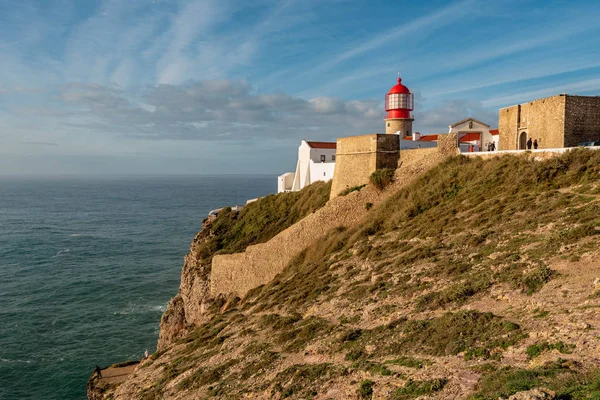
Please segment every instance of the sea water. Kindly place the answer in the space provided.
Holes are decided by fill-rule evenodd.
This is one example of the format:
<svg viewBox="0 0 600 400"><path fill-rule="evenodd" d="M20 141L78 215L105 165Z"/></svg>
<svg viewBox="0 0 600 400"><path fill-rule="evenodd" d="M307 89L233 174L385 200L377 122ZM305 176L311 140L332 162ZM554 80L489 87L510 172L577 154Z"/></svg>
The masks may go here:
<svg viewBox="0 0 600 400"><path fill-rule="evenodd" d="M158 336L160 318L168 302L177 292L184 257L195 234L210 210L228 205L245 204L245 200L276 192L276 182L273 176L130 176L124 177L56 177L32 178L0 177L0 399L86 399L86 382L96 365L104 367L116 362L140 358L146 349L154 352Z"/></svg>

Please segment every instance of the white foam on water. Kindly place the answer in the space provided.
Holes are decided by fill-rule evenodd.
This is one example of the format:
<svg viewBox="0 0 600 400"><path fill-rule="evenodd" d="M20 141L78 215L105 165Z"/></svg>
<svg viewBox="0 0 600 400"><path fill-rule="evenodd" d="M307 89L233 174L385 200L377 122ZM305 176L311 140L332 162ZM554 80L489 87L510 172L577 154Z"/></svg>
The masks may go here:
<svg viewBox="0 0 600 400"><path fill-rule="evenodd" d="M29 360L19 360L21 359L13 360L7 359L0 357L0 362L11 363L24 363L29 364L33 361Z"/></svg>
<svg viewBox="0 0 600 400"><path fill-rule="evenodd" d="M141 314L151 312L160 312L162 313L166 311L166 305L143 305L129 304L125 309L118 311L113 312L113 315Z"/></svg>
<svg viewBox="0 0 600 400"><path fill-rule="evenodd" d="M70 251L70 249L68 248L64 250L62 250L56 253L56 255L51 258L54 258L58 257L62 254L69 253Z"/></svg>

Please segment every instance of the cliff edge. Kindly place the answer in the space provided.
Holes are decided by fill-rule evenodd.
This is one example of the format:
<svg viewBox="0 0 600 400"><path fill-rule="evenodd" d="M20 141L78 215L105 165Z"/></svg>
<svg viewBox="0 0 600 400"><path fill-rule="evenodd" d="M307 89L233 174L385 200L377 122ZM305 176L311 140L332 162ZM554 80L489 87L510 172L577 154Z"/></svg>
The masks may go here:
<svg viewBox="0 0 600 400"><path fill-rule="evenodd" d="M265 244L316 211L323 212L336 203L323 201L310 207L300 207L302 193L279 211L265 203L255 211L270 209L267 219L254 219L251 214L225 212L198 233L185 260L180 293L172 300L162 320L160 350L145 361L120 385L104 394L104 398L123 399L268 398L361 399L464 398L477 399L520 398L586 399L600 394L600 178L600 152L579 149L539 162L527 154L485 160L459 156L425 165L407 162L398 169L394 184L381 191L370 185L337 198L354 206L356 217L350 222L321 229L313 220L317 233L270 281L246 292L210 294L211 262L216 254L241 253L250 245Z"/></svg>

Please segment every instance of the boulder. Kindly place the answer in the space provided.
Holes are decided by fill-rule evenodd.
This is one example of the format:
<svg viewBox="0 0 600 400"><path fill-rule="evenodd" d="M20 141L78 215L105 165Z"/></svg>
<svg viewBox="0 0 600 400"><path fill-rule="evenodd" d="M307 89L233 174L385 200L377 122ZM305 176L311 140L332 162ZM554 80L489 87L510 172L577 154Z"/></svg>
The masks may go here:
<svg viewBox="0 0 600 400"><path fill-rule="evenodd" d="M543 388L536 388L527 391L519 392L509 397L508 400L552 400L556 399L556 393L550 390Z"/></svg>

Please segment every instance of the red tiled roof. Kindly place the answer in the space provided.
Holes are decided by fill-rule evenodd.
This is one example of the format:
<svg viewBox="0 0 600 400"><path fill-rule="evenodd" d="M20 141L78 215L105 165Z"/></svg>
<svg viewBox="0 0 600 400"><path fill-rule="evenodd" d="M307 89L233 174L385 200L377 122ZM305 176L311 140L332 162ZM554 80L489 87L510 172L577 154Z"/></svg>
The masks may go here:
<svg viewBox="0 0 600 400"><path fill-rule="evenodd" d="M480 133L478 132L471 132L467 133L459 139L459 141L460 143L469 142L477 140L480 140Z"/></svg>
<svg viewBox="0 0 600 400"><path fill-rule="evenodd" d="M428 135L422 135L419 141L437 141L438 139L438 134L432 134Z"/></svg>
<svg viewBox="0 0 600 400"><path fill-rule="evenodd" d="M311 148L330 149L336 149L336 142L323 142L307 141L307 143Z"/></svg>
<svg viewBox="0 0 600 400"><path fill-rule="evenodd" d="M437 141L438 139L438 134L432 134L428 135L422 135L418 141L422 142L426 142ZM409 137L403 137L403 141L404 140L412 141L412 136L407 136Z"/></svg>
<svg viewBox="0 0 600 400"><path fill-rule="evenodd" d="M493 135L499 135L499 129L490 129L490 134Z"/></svg>

